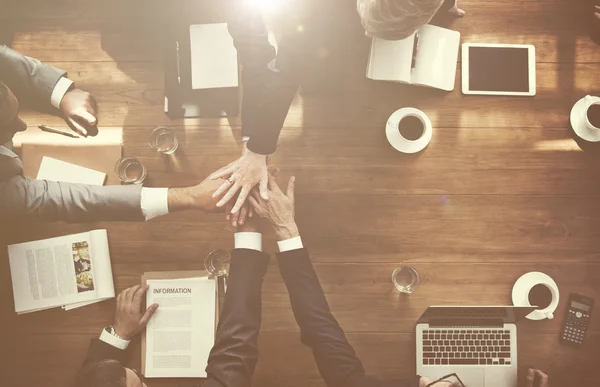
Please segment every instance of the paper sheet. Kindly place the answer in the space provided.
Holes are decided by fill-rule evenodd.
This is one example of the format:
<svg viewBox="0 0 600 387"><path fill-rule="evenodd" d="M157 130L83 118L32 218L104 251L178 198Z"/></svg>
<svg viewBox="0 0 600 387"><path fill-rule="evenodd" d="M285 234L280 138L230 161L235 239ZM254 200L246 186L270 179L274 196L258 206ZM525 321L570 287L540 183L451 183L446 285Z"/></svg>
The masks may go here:
<svg viewBox="0 0 600 387"><path fill-rule="evenodd" d="M43 156L42 161L37 176L37 180L47 180L71 183L78 183L92 185L103 185L106 178L106 174L102 172L97 171L60 160L51 157Z"/></svg>
<svg viewBox="0 0 600 387"><path fill-rule="evenodd" d="M160 280L146 280L149 287L146 297L146 305L158 303L159 307L150 321L146 329L145 352L145 368L144 372L146 377L206 377L205 369L207 365L209 353L213 346L215 333L216 287L215 279L201 278Z"/></svg>
<svg viewBox="0 0 600 387"><path fill-rule="evenodd" d="M227 23L216 23L214 24L206 24L190 25L191 72L192 84L193 89L202 89L238 87L238 66L237 51L233 44L233 40L227 29Z"/></svg>

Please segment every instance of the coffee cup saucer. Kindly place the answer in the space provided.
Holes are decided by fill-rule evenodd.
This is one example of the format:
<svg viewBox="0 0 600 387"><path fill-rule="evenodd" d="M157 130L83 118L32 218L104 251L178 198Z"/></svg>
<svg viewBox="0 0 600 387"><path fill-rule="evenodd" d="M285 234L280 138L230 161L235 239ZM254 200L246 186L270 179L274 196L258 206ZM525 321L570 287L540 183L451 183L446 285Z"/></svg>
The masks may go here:
<svg viewBox="0 0 600 387"><path fill-rule="evenodd" d="M558 286L552 278L546 274L541 272L530 272L521 276L515 283L512 290L512 301L514 306L530 306L528 298L529 291L535 284L546 284L553 288L558 289ZM540 320L548 318L542 310L534 310L526 316L527 319L534 320Z"/></svg>
<svg viewBox="0 0 600 387"><path fill-rule="evenodd" d="M570 116L570 122L573 129L577 136L589 142L600 142L600 130L590 130L587 125L585 118L584 118L586 114L585 109L586 108L585 97L583 97L575 103L571 111ZM594 102L600 102L600 97L592 97Z"/></svg>

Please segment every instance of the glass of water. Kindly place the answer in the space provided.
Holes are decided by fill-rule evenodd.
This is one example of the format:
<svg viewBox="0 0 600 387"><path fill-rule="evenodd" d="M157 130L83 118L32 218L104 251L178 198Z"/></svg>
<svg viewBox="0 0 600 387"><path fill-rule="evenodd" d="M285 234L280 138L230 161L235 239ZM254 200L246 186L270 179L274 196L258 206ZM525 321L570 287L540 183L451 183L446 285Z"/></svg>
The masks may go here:
<svg viewBox="0 0 600 387"><path fill-rule="evenodd" d="M205 267L207 271L211 274L215 276L225 276L228 274L230 265L230 259L231 257L229 253L223 250L212 250L207 256L205 260Z"/></svg>
<svg viewBox="0 0 600 387"><path fill-rule="evenodd" d="M392 281L397 290L403 293L409 294L414 292L418 287L420 283L420 276L415 268L405 266L401 266L395 270L392 275Z"/></svg>
<svg viewBox="0 0 600 387"><path fill-rule="evenodd" d="M133 157L123 157L116 162L115 168L115 172L117 176L123 183L130 184L135 184L142 183L146 177L147 174L146 169L137 158Z"/></svg>
<svg viewBox="0 0 600 387"><path fill-rule="evenodd" d="M149 143L151 148L155 150L164 154L173 154L177 150L178 146L178 141L173 131L165 126L159 126L153 130L150 136Z"/></svg>

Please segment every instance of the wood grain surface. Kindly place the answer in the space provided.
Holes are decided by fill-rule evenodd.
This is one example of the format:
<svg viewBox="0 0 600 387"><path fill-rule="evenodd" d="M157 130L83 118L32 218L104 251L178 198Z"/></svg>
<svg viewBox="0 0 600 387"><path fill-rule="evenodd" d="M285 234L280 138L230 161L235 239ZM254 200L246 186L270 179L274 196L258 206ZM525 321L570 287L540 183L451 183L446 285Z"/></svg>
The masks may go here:
<svg viewBox="0 0 600 387"><path fill-rule="evenodd" d="M600 48L588 38L589 0L460 0L468 15L459 20L435 20L461 32L462 42L528 43L537 46L537 94L534 98L463 96L460 91L460 73L453 93L370 81L364 77L369 42L361 31L353 1L339 2L337 48L328 59L336 71L331 83L299 93L290 110L272 164L281 168L283 178L297 176L297 221L332 309L369 373L383 378L411 377L415 372L415 322L429 304L509 304L512 286L517 278L528 271L542 271L553 277L561 289L561 301L554 320L521 322L518 329L520 375L532 366L548 372L552 386L598 386L597 366L600 355L600 311L593 316L585 345L577 349L558 343L569 292L578 292L600 300L600 151L590 148L584 153L572 137L568 116L573 103L587 94L597 94L600 88ZM138 157L149 171L147 185L156 187L192 185L240 155L240 118L171 120L162 112L164 93L161 33L165 20L174 15L172 1L23 0L0 3L0 38L18 50L67 71L78 87L92 92L99 104L100 126L124 128L124 154ZM233 238L222 216L189 212L170 215L147 223L45 224L2 224L2 243L12 243L107 227L117 292L136 284L144 271L202 269L204 256L213 248L231 249ZM4 251L1 278L2 385L59 387L71 382L91 339L113 320L114 300L67 312L54 310L20 316L14 314L7 260ZM260 337L261 356L254 380L257 386L324 387L309 350L301 345L285 287L273 258L263 285L263 324ZM391 112L407 105L425 110L434 124L433 140L422 154L410 157L397 153L385 140L384 125ZM181 145L174 157L164 158L147 147L148 134L158 124L173 127ZM399 264L413 265L422 275L421 287L410 297L395 293L389 277ZM214 1L186 1L197 21L219 20L223 12ZM58 117L23 109L20 116L32 127L42 123L65 128L66 124ZM193 380L151 380L148 386L185 387L199 383ZM131 366L140 366L139 341L130 348ZM277 250L272 236L265 237L268 251Z"/></svg>

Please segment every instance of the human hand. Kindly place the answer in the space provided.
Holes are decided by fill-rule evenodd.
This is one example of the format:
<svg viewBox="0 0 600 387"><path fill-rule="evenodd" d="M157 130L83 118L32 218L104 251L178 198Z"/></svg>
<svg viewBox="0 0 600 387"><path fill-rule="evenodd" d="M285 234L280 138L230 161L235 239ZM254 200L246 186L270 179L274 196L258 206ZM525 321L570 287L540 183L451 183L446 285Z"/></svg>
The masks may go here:
<svg viewBox="0 0 600 387"><path fill-rule="evenodd" d="M168 192L168 207L170 212L188 209L199 209L208 212L219 212L221 209L217 207L218 198L213 198L212 193L224 183L224 179L214 180L207 178L195 186L179 188L170 188Z"/></svg>
<svg viewBox="0 0 600 387"><path fill-rule="evenodd" d="M126 340L130 340L145 328L151 317L158 308L158 304L151 304L143 313L141 309L148 286L136 285L136 286L126 289L118 295L117 300L115 317L115 321L113 325L116 334L120 337Z"/></svg>
<svg viewBox="0 0 600 387"><path fill-rule="evenodd" d="M454 5L453 7L449 9L449 13L450 13L455 16L460 17L464 16L466 13L465 11L459 8L458 7L458 0L456 0Z"/></svg>
<svg viewBox="0 0 600 387"><path fill-rule="evenodd" d="M231 211L234 205L233 200L230 200L225 206L226 219L231 222L232 227L237 227L243 225L247 219L253 217L253 211L247 200L242 206L238 212L232 214Z"/></svg>
<svg viewBox="0 0 600 387"><path fill-rule="evenodd" d="M295 237L299 235L298 229L294 219L295 215L295 200L294 196L295 178L292 176L289 181L286 194L283 193L277 184L274 176L270 175L268 176L269 201L265 200L255 191L252 192L249 201L254 212L259 217L267 219L272 226L278 239L283 240Z"/></svg>
<svg viewBox="0 0 600 387"><path fill-rule="evenodd" d="M226 178L227 180L213 193L212 197L216 198L224 195L217 204L217 207L222 207L232 199L239 192L237 199L231 211L232 215L241 210L242 206L253 188L258 184L260 195L264 200L268 200L267 185L268 181L267 160L267 156L255 153L246 148L240 158L217 171L210 176L211 179Z"/></svg>
<svg viewBox="0 0 600 387"><path fill-rule="evenodd" d="M527 374L525 387L549 387L548 375L539 370L529 368ZM537 380L537 383L534 381Z"/></svg>
<svg viewBox="0 0 600 387"><path fill-rule="evenodd" d="M600 7L599 5L595 5L595 9L594 16L598 19L600 19Z"/></svg>
<svg viewBox="0 0 600 387"><path fill-rule="evenodd" d="M72 89L65 94L62 99L59 107L65 121L73 131L85 137L89 134L95 136L98 131L97 126L98 122L97 117L97 104L93 96L88 92L78 89Z"/></svg>

